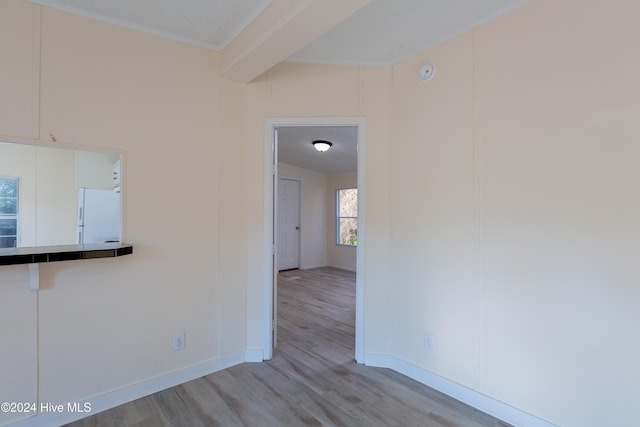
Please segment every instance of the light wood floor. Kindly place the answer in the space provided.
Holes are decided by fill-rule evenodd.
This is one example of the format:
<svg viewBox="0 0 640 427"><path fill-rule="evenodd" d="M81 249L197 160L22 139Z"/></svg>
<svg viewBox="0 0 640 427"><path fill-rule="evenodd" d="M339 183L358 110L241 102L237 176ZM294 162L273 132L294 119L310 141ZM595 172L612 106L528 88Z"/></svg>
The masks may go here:
<svg viewBox="0 0 640 427"><path fill-rule="evenodd" d="M341 426L504 427L508 425L388 369L367 367L354 363L355 274L331 268L281 272L278 280L279 340L273 359L262 363L245 363L169 389L70 424L74 427L96 426L171 427L247 426L251 427L302 426Z"/></svg>

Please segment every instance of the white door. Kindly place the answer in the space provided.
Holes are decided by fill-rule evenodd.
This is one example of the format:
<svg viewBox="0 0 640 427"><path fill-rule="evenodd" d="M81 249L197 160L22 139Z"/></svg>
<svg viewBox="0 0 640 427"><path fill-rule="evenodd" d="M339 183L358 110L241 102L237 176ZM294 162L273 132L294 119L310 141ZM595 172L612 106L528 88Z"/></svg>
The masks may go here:
<svg viewBox="0 0 640 427"><path fill-rule="evenodd" d="M278 239L277 244L278 266L278 270L283 270L299 268L299 245L300 223L300 181L289 179L279 179L278 194Z"/></svg>

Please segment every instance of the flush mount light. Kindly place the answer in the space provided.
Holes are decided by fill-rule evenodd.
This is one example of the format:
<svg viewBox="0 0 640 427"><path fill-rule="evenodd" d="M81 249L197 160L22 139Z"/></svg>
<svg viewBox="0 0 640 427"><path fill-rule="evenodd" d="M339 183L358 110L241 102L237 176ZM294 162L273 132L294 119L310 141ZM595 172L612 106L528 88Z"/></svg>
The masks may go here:
<svg viewBox="0 0 640 427"><path fill-rule="evenodd" d="M313 145L316 150L320 152L324 152L328 150L332 145L332 143L328 141L321 140L317 140L312 142Z"/></svg>

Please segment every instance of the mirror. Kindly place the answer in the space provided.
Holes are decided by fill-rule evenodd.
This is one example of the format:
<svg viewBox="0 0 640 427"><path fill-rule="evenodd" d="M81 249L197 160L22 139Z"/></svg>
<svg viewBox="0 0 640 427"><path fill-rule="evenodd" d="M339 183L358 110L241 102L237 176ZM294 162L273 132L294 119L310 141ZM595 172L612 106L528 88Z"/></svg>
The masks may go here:
<svg viewBox="0 0 640 427"><path fill-rule="evenodd" d="M0 142L0 248L29 247L112 242L121 240L120 177L120 154L116 153L78 150L5 142Z"/></svg>

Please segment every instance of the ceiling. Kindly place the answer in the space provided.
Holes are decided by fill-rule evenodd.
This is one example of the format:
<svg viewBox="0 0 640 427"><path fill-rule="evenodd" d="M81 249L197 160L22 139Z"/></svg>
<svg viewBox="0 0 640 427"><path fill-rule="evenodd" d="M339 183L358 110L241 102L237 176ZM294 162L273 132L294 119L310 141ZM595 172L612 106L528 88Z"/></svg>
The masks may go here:
<svg viewBox="0 0 640 427"><path fill-rule="evenodd" d="M270 4L272 0L106 0L32 0L32 2L122 26L204 47L216 50L222 50L251 22Z"/></svg>
<svg viewBox="0 0 640 427"><path fill-rule="evenodd" d="M100 20L209 48L222 51L269 7L278 12L274 18L281 21L289 14L291 19L304 4L323 3L328 7L345 9L345 13L337 15L322 28L302 28L310 32L317 31L319 37L314 34L300 46L279 60L287 59L298 61L342 64L391 65L479 24L527 2L529 0L343 0L331 2L326 0L81 0L30 0L33 2ZM317 22L326 18L319 7L314 18ZM262 43L258 35L253 44Z"/></svg>
<svg viewBox="0 0 640 427"><path fill-rule="evenodd" d="M287 59L303 62L368 65L393 65L471 28L498 16L529 1L527 0L372 0L371 2L318 38L292 55Z"/></svg>
<svg viewBox="0 0 640 427"><path fill-rule="evenodd" d="M278 157L281 162L329 175L339 173L356 171L357 167L357 127L353 126L324 127L320 126L297 126L293 127L278 127ZM328 151L321 153L315 150L312 144L313 140L326 140L332 142L333 146Z"/></svg>

